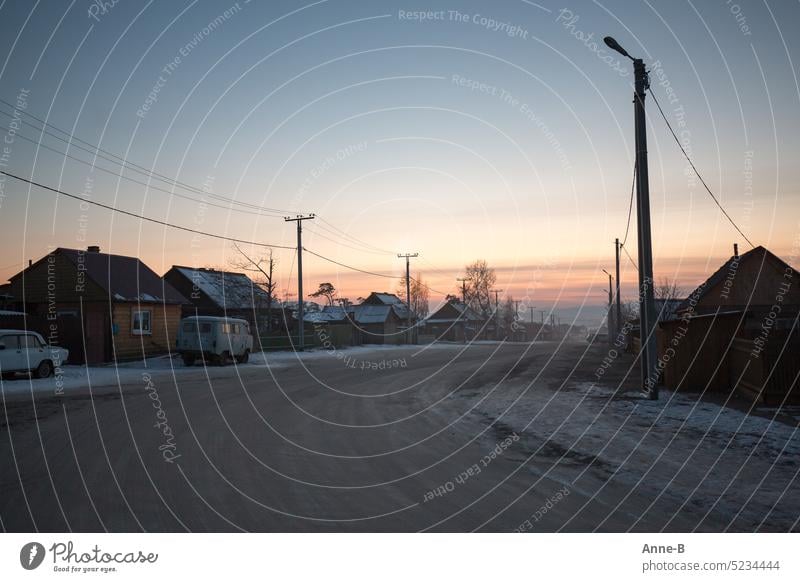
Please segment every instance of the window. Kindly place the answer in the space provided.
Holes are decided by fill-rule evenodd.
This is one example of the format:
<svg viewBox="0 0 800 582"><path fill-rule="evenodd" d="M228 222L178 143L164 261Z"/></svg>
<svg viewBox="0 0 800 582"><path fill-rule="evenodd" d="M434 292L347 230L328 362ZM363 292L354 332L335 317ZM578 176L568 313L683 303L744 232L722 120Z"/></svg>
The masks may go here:
<svg viewBox="0 0 800 582"><path fill-rule="evenodd" d="M2 345L7 349L11 350L12 349L18 349L18 345L17 336L13 335L9 335L0 337L0 345Z"/></svg>
<svg viewBox="0 0 800 582"><path fill-rule="evenodd" d="M23 335L19 336L20 340L20 348L24 349L28 348L35 349L42 347L40 342L36 336L30 335Z"/></svg>
<svg viewBox="0 0 800 582"><path fill-rule="evenodd" d="M183 331L187 333L191 333L196 334L197 332L197 324L192 322L187 322L183 324Z"/></svg>
<svg viewBox="0 0 800 582"><path fill-rule="evenodd" d="M222 333L225 334L230 334L231 332L231 324L227 323L223 323L225 324L222 324Z"/></svg>
<svg viewBox="0 0 800 582"><path fill-rule="evenodd" d="M211 333L211 324L209 323L201 323L200 328L200 332L203 334L207 334Z"/></svg>
<svg viewBox="0 0 800 582"><path fill-rule="evenodd" d="M152 335L151 318L151 312L148 310L132 310L132 321L131 330L133 335Z"/></svg>

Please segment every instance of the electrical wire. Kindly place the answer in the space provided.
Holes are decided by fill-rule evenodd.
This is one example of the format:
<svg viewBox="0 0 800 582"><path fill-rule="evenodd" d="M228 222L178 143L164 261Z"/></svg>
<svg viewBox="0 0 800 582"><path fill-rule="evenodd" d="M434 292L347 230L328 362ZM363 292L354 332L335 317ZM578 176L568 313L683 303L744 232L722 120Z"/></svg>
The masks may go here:
<svg viewBox="0 0 800 582"><path fill-rule="evenodd" d="M742 231L730 216L713 193L697 169L681 143L659 103L652 89L648 87L650 93L664 121L678 146L694 172L708 193L730 223L743 238L754 248L756 247Z"/></svg>
<svg viewBox="0 0 800 582"><path fill-rule="evenodd" d="M629 205L629 209L626 226L624 239L621 245L623 248L628 238L631 221L635 187L637 175L637 163L635 160L634 164L633 173Z"/></svg>
<svg viewBox="0 0 800 582"><path fill-rule="evenodd" d="M95 206L131 217L179 230L218 239L255 246L293 250L295 247L251 241L234 238L177 225L121 209L79 196L33 181L2 170L0 170L0 174L4 175L54 193Z"/></svg>
<svg viewBox="0 0 800 582"><path fill-rule="evenodd" d="M130 161L120 156L82 139L45 121L26 111L20 111L25 115L32 118L41 123L43 127L37 127L33 124L29 123L32 128L58 140L66 144L132 171L164 183L170 186L211 197L231 203L257 210L282 216L293 213L291 211L255 205L217 194L210 193L199 187L191 185L169 177ZM47 130L47 126L67 136L69 140ZM0 110L1 114L13 119L13 114ZM1 103L13 108L8 102L0 99ZM40 142L33 141L38 145L44 145ZM58 153L71 157L63 152ZM25 139L32 141L29 137Z"/></svg>
<svg viewBox="0 0 800 582"><path fill-rule="evenodd" d="M626 255L633 266L637 271L638 273L638 266L627 250L624 246L621 246L621 247Z"/></svg>
<svg viewBox="0 0 800 582"><path fill-rule="evenodd" d="M12 109L12 114L0 109L0 113L13 120L15 111L39 122L41 127L29 122L30 127L64 143L69 147L74 147L113 164L166 184L173 188L178 188L241 207L223 206L204 200L200 200L138 180L71 155L17 132L18 136L35 145L120 178L176 197L243 214L253 214L244 208L257 212L260 216L280 218L295 213L288 210L273 208L245 202L210 192L205 189L185 183L130 161L116 154L80 138L26 111L17 110L15 106L0 98L0 103ZM333 235L369 249L373 252L393 255L395 252L372 245L342 230L318 215L318 218L330 227L319 226ZM47 130L49 128L63 134L67 139ZM327 239L337 244L343 244L338 241ZM360 249L351 246L347 248Z"/></svg>

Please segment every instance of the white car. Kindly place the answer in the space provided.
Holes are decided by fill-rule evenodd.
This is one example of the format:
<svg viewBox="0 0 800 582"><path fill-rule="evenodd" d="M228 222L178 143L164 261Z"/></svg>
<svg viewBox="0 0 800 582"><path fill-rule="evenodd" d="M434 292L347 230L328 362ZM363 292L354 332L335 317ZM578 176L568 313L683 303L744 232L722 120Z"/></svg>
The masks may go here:
<svg viewBox="0 0 800 582"><path fill-rule="evenodd" d="M60 347L48 345L39 333L22 330L0 330L0 372L4 378L18 372L32 372L36 378L47 378L58 368L66 362L69 354L68 350Z"/></svg>
<svg viewBox="0 0 800 582"><path fill-rule="evenodd" d="M222 365L233 359L240 363L246 363L253 348L253 338L250 332L249 323L244 319L207 316L193 316L182 319L176 341L176 349L182 356L185 365L192 366L197 359Z"/></svg>

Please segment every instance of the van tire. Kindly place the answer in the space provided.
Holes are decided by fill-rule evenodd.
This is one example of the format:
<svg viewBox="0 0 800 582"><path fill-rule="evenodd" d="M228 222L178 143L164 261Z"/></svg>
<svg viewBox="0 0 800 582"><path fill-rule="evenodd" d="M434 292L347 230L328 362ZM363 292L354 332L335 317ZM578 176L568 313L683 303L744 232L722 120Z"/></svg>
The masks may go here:
<svg viewBox="0 0 800 582"><path fill-rule="evenodd" d="M52 374L53 370L53 366L51 360L43 360L34 371L34 376L41 379L44 378L48 378Z"/></svg>
<svg viewBox="0 0 800 582"><path fill-rule="evenodd" d="M195 361L195 357L190 355L183 355L182 357L184 365L188 367L193 366Z"/></svg>
<svg viewBox="0 0 800 582"><path fill-rule="evenodd" d="M245 350L243 354L237 358L237 362L243 364L248 362L249 360L249 350Z"/></svg>
<svg viewBox="0 0 800 582"><path fill-rule="evenodd" d="M230 360L231 360L231 356L229 351L225 351L223 352L218 357L218 365L223 366L227 365Z"/></svg>

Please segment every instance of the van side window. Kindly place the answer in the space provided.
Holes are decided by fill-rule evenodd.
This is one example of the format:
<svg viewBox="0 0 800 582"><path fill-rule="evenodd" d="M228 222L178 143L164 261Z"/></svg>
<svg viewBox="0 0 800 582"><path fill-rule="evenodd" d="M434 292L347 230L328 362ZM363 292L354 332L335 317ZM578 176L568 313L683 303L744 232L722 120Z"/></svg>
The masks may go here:
<svg viewBox="0 0 800 582"><path fill-rule="evenodd" d="M211 324L209 323L201 323L200 326L200 332L205 334L206 333L211 333Z"/></svg>

